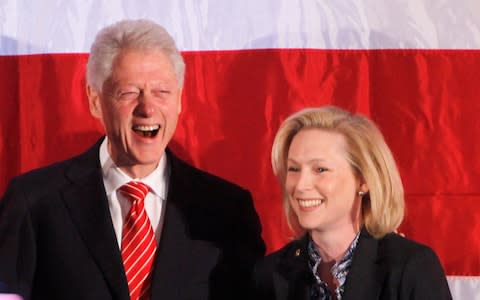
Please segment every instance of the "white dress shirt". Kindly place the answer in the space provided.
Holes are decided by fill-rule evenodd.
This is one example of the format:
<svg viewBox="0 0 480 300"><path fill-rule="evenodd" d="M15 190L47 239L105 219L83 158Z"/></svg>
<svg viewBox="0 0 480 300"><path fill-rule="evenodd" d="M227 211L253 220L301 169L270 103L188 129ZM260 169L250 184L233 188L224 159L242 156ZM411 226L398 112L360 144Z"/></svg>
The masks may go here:
<svg viewBox="0 0 480 300"><path fill-rule="evenodd" d="M132 178L122 171L116 166L111 157L108 150L108 141L106 136L100 147L99 155L103 176L103 180L108 200L109 208L119 248L121 248L121 241L123 224L130 209L131 205L130 201L121 194L118 189L123 185L131 181L139 181L149 186L151 190L147 195L145 199L145 209L154 230L157 243L160 239L161 231L164 219L165 203L167 197L169 176L169 170L165 153L163 155L156 169L146 177L142 178Z"/></svg>

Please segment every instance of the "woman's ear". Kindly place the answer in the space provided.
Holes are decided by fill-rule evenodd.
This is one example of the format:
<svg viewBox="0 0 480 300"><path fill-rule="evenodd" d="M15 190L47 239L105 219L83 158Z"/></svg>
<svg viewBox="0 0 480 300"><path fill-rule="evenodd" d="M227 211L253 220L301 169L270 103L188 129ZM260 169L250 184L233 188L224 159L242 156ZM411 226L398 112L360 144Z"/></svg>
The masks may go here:
<svg viewBox="0 0 480 300"><path fill-rule="evenodd" d="M359 192L361 192L365 194L366 193L368 193L369 189L367 184L365 180L362 178L360 178L360 181Z"/></svg>

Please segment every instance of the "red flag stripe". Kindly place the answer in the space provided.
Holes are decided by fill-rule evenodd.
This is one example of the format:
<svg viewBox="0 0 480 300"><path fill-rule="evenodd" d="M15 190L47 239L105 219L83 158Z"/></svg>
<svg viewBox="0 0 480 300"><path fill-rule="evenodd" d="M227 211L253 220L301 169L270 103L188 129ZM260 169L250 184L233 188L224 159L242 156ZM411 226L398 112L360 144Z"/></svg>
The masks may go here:
<svg viewBox="0 0 480 300"><path fill-rule="evenodd" d="M282 215L280 190L269 165L270 148L276 129L286 116L302 107L331 103L366 114L379 124L397 160L406 189L407 215L401 230L408 237L432 246L439 255L448 275L480 275L480 232L476 221L480 216L480 172L480 161L475 158L480 146L476 144L479 106L477 80L480 76L480 52L475 50L384 50L278 50L186 52L187 74L183 96L183 110L171 148L179 155L196 165L240 184L251 190L264 227L264 237L271 251L280 247L289 237ZM7 181L16 174L71 156L85 149L102 135L101 125L90 116L84 90L85 54L72 55L38 55L0 58L0 79L7 93L3 96L6 109L0 110L0 161L0 188L3 192ZM10 74L23 74L22 80ZM51 76L35 76L41 73Z"/></svg>

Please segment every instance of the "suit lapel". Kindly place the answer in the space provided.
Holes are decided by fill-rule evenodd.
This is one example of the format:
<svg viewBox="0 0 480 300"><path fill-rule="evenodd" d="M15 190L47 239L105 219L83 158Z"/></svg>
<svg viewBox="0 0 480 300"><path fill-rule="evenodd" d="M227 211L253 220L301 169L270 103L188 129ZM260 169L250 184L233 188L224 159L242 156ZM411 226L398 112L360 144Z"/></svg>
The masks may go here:
<svg viewBox="0 0 480 300"><path fill-rule="evenodd" d="M168 151L169 166L171 171L170 175L165 215L162 231L157 253L152 283L152 299L158 298L173 299L178 298L179 290L183 287L181 283L186 283L189 281L190 267L195 263L191 261L194 248L194 241L189 237L187 220L184 212L188 205L188 197L193 197L189 191L188 179L185 178L185 166Z"/></svg>
<svg viewBox="0 0 480 300"><path fill-rule="evenodd" d="M273 282L277 299L282 300L310 300L309 289L314 279L309 266L307 249L308 239L306 235L302 240L297 241L280 257L276 272L274 273Z"/></svg>
<svg viewBox="0 0 480 300"><path fill-rule="evenodd" d="M72 165L67 174L72 183L63 189L63 196L65 204L82 238L99 268L104 275L114 299L129 299L129 295L127 281L124 272L120 251L118 247L108 206L108 202L103 183L103 179L98 157L100 141L87 152L73 161Z"/></svg>
<svg viewBox="0 0 480 300"><path fill-rule="evenodd" d="M347 277L343 300L353 300L358 299L373 300L378 299L382 283L385 275L378 266L378 241L375 239L363 228L361 232L358 244L353 257L352 265Z"/></svg>
<svg viewBox="0 0 480 300"><path fill-rule="evenodd" d="M185 235L185 225L182 220L184 217L176 206L167 202L167 209L165 215L165 219L160 242L158 248L152 283L152 299L174 299L178 298L178 290L182 288L181 284L186 282L189 274L188 265L189 255L191 250L189 246L190 242Z"/></svg>

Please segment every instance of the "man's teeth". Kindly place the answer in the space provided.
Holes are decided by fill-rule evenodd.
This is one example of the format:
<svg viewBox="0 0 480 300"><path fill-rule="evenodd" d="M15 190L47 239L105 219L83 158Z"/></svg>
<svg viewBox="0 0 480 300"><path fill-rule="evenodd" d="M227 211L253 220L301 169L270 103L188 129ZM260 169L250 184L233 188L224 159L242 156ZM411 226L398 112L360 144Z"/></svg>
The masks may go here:
<svg viewBox="0 0 480 300"><path fill-rule="evenodd" d="M155 137L157 134L160 128L160 125L136 125L131 128L134 130L134 131L144 136L145 137Z"/></svg>
<svg viewBox="0 0 480 300"><path fill-rule="evenodd" d="M139 131L151 131L158 130L160 126L158 125L137 125L133 127L134 130Z"/></svg>
<svg viewBox="0 0 480 300"><path fill-rule="evenodd" d="M298 199L299 206L305 208L307 208L321 205L324 202L320 199L307 199L309 200L302 199Z"/></svg>

